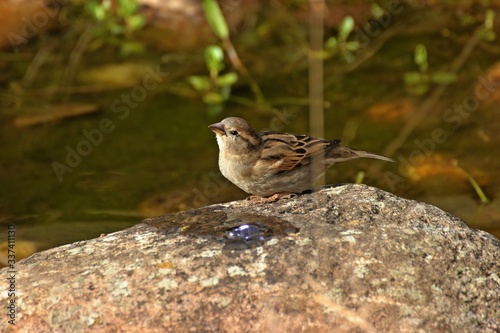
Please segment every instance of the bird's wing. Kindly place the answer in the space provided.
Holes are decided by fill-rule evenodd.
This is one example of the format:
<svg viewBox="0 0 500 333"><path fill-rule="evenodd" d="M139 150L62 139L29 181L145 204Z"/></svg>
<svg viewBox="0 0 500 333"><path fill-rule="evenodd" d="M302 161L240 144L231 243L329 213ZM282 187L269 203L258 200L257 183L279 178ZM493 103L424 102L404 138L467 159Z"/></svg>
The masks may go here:
<svg viewBox="0 0 500 333"><path fill-rule="evenodd" d="M285 133L265 132L261 134L263 145L261 156L261 160L263 164L273 168L277 173L281 173L293 170L304 166L310 164L312 159L317 158L323 160L328 152L334 148L339 146L340 140L329 141L315 138L304 135L298 135Z"/></svg>

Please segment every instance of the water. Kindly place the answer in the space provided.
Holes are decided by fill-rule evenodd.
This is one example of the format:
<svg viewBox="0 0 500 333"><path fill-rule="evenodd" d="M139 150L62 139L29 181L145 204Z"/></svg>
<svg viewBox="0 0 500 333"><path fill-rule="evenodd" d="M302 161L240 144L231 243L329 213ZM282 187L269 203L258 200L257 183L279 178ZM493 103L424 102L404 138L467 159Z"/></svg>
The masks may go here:
<svg viewBox="0 0 500 333"><path fill-rule="evenodd" d="M244 34L241 41L242 58L259 83L267 100L276 105L263 111L234 101L227 104L221 115L210 115L201 100L186 96L189 90L185 78L190 73L205 74L201 53L176 56L150 53L141 60L124 62L113 58L115 54L90 53L82 71L88 85L104 84L105 89L66 95L66 100L54 100L50 87L57 83L57 74L65 64L56 62L43 67L35 84L37 92L6 98L1 120L1 163L0 184L2 191L0 209L2 224L17 224L17 241L33 244L40 250L126 228L146 217L247 197L244 193L224 179L217 170L218 149L213 134L206 126L227 116L243 116L257 128L307 134L307 60L303 51L304 44L283 45L269 39L259 43ZM404 197L431 203L463 218L470 225L500 235L499 177L500 163L500 121L498 106L500 102L498 85L490 89L490 96L472 104L478 85L498 58L495 49L485 43L475 48L459 72L459 80L447 88L427 115L420 120L408 138L392 157L397 160L396 164L364 160L348 162L334 167L327 174L326 183L354 182L360 170L365 172L364 182ZM438 86L432 86L427 94L417 97L408 94L403 79L404 73L415 70L412 53L418 42L427 45L431 69L447 68L460 52L464 45L434 33L391 38L371 57L353 71L338 70L347 65L338 59L325 60L325 138L339 138L352 147L382 154L406 123L415 117ZM13 116L32 112L55 103L62 104L68 102L96 104L100 112L22 129L13 126ZM112 73L130 73L119 81L127 83L119 89L109 80L118 74L108 74L103 63L124 66ZM483 206L467 178L467 172L475 178L492 202ZM244 86L236 86L232 96L251 99L251 92ZM19 68L27 65L34 50L28 49L26 55L14 61ZM9 61L4 59L3 70L18 79L23 72L7 70ZM453 111L455 105L463 105L471 111ZM458 160L461 167L452 166L451 160Z"/></svg>

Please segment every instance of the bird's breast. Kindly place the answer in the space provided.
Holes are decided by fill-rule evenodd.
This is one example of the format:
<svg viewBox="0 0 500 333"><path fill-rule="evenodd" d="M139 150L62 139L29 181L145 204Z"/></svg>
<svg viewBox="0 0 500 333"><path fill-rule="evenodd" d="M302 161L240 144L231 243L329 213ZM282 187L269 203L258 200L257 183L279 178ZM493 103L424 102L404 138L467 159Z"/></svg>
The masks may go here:
<svg viewBox="0 0 500 333"><path fill-rule="evenodd" d="M225 153L221 153L219 156L219 166L220 170L224 177L228 179L232 182L236 184L243 182L248 179L252 178L252 171L254 163L247 158L237 155Z"/></svg>

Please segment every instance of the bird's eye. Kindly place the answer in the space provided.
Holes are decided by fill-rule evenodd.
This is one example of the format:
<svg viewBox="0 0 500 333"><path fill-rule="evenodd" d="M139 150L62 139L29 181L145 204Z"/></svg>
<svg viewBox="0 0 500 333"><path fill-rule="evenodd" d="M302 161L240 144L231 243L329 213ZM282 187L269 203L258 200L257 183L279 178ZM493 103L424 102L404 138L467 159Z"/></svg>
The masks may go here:
<svg viewBox="0 0 500 333"><path fill-rule="evenodd" d="M232 130L228 132L233 136L237 136L239 134L238 131L234 130Z"/></svg>

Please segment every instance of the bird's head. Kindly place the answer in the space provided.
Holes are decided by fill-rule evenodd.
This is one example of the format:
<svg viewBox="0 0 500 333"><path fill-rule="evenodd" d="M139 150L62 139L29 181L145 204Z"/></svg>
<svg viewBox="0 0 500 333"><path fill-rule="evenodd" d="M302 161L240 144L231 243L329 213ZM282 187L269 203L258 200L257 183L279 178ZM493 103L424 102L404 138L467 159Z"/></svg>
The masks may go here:
<svg viewBox="0 0 500 333"><path fill-rule="evenodd" d="M209 129L215 133L219 148L222 151L233 154L247 154L258 150L261 145L261 138L249 124L246 120L236 117L230 117L222 120L221 122L210 125Z"/></svg>

